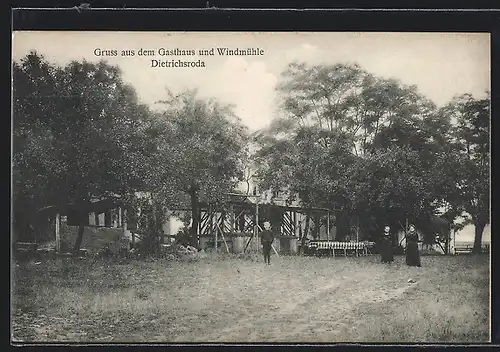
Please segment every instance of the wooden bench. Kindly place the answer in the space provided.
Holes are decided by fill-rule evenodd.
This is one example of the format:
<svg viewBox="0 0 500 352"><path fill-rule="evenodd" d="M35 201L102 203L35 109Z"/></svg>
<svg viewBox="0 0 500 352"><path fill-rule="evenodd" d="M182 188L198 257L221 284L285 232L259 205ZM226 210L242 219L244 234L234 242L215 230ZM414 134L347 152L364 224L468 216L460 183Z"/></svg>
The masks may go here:
<svg viewBox="0 0 500 352"><path fill-rule="evenodd" d="M35 253L36 253L37 249L37 243L20 242L16 242L15 245L16 252Z"/></svg>
<svg viewBox="0 0 500 352"><path fill-rule="evenodd" d="M472 246L467 245L465 246L455 246L454 250L455 254L468 254L472 253Z"/></svg>
<svg viewBox="0 0 500 352"><path fill-rule="evenodd" d="M470 254L472 253L473 245L461 245L459 246L455 246L454 250L455 254ZM482 245L481 250L482 253L489 253L490 248L489 244L484 244L486 245Z"/></svg>
<svg viewBox="0 0 500 352"><path fill-rule="evenodd" d="M16 242L14 245L13 251L13 255L16 260L27 260L35 258L38 256L37 249L37 244L35 243L21 242Z"/></svg>
<svg viewBox="0 0 500 352"><path fill-rule="evenodd" d="M336 251L342 253L345 257L349 253L357 256L361 255L363 256L371 254L372 243L362 242L349 242L327 241L323 241L311 241L309 244L310 249L314 251L326 251L330 254L336 255Z"/></svg>

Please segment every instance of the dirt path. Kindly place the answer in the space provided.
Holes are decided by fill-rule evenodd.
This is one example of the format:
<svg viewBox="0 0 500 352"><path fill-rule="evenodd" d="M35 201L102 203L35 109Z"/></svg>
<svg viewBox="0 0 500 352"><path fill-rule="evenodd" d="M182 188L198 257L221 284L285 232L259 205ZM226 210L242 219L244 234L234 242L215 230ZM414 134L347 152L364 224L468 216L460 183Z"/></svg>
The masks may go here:
<svg viewBox="0 0 500 352"><path fill-rule="evenodd" d="M353 261L285 258L268 268L259 262L250 264L239 261L227 261L208 263L177 264L174 272L160 265L137 263L128 267L129 272L123 268L89 270L89 275L67 279L59 291L52 291L54 286L45 287L49 294L33 308L14 309L14 336L25 341L100 341L131 342L143 341L170 342L241 342L276 341L291 342L340 341L353 326L380 303L397 298L411 287L418 287L418 283L410 285L406 279L413 277L419 281L418 274L396 263L393 267L379 265L375 258ZM112 280L113 285L103 285L93 288L80 282L99 283L94 274L96 270L101 275L111 275L102 283ZM86 294L87 301L72 300ZM88 301L88 309L81 308Z"/></svg>
<svg viewBox="0 0 500 352"><path fill-rule="evenodd" d="M353 279L344 278L326 280L321 288L302 294L296 295L292 301L287 302L281 306L269 306L250 314L244 319L228 321L226 327L201 336L196 336L195 341L211 341L218 342L247 341L251 342L260 341L287 342L292 341L301 342L335 341L344 329L348 328L348 322L353 315L375 304L397 298L410 288L415 287L416 283L410 284L406 281L401 280L395 284L390 285L380 277L373 277L358 282Z"/></svg>

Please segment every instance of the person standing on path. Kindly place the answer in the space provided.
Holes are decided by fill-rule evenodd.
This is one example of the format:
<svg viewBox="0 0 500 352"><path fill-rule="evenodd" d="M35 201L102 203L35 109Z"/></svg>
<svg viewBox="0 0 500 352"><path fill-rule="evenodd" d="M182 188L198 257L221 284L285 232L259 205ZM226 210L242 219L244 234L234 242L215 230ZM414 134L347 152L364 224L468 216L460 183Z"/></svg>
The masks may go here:
<svg viewBox="0 0 500 352"><path fill-rule="evenodd" d="M418 243L420 242L418 234L414 225L413 224L409 226L409 231L406 237L406 264L409 266L414 266L421 267L420 253L419 252Z"/></svg>
<svg viewBox="0 0 500 352"><path fill-rule="evenodd" d="M267 222L264 222L264 231L261 232L261 241L263 248L264 260L267 265L270 265L270 257L272 245L274 238L274 236L271 230L271 226L269 221L265 221Z"/></svg>
<svg viewBox="0 0 500 352"><path fill-rule="evenodd" d="M392 236L391 235L389 226L385 226L381 241L381 247L380 251L381 257L381 262L384 263L390 263L394 261L393 246Z"/></svg>

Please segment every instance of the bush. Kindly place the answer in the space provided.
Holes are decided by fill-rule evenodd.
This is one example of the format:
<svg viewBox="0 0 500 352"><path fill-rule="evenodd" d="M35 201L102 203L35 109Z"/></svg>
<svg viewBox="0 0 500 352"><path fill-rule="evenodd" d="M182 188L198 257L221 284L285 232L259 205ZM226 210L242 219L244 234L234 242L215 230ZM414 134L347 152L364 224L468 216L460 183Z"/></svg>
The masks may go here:
<svg viewBox="0 0 500 352"><path fill-rule="evenodd" d="M185 247L186 247L191 244L192 240L191 242L190 230L188 227L182 226L184 227L180 228L176 234L176 244L179 244L184 246Z"/></svg>

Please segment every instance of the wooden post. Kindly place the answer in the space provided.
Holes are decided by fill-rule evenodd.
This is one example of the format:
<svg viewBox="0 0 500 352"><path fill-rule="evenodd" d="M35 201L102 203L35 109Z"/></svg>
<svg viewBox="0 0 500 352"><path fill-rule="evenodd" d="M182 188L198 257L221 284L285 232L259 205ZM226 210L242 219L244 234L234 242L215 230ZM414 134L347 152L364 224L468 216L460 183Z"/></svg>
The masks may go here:
<svg viewBox="0 0 500 352"><path fill-rule="evenodd" d="M294 230L293 232L295 237L297 237L299 236L298 229L298 221L297 212L294 210L292 214L293 214Z"/></svg>
<svg viewBox="0 0 500 352"><path fill-rule="evenodd" d="M221 235L225 246L226 248L227 253L228 253L230 252L226 241L224 236L223 231L221 231Z"/></svg>
<svg viewBox="0 0 500 352"><path fill-rule="evenodd" d="M208 218L209 224L208 235L211 237L213 234L213 225L212 208L210 203L208 206Z"/></svg>
<svg viewBox="0 0 500 352"><path fill-rule="evenodd" d="M233 242L234 240L234 235L236 226L236 222L235 211L233 203L230 203L230 234L229 236L233 238ZM228 246L224 237L223 236L223 240L227 251L229 254L229 251Z"/></svg>
<svg viewBox="0 0 500 352"><path fill-rule="evenodd" d="M236 223L237 221L234 205L231 202L231 229L230 240L232 237L232 247L234 252L234 242L235 234L237 227L238 227ZM230 252L229 249L227 249L228 253ZM227 248L227 244L226 242L226 246Z"/></svg>
<svg viewBox="0 0 500 352"><path fill-rule="evenodd" d="M453 231L453 247L454 249L453 254L456 254L456 232L457 232L455 228Z"/></svg>
<svg viewBox="0 0 500 352"><path fill-rule="evenodd" d="M452 254L452 240L451 238L453 229L452 229L450 224L449 236L448 234L447 245L447 253L448 255Z"/></svg>
<svg viewBox="0 0 500 352"><path fill-rule="evenodd" d="M218 249L217 245L218 241L218 236L217 227L215 230L215 239L214 237L215 243L215 251L217 254ZM218 222L218 218L216 216L216 222ZM222 214L221 215L222 217Z"/></svg>
<svg viewBox="0 0 500 352"><path fill-rule="evenodd" d="M105 219L104 220L104 226L107 227L112 227L112 221L111 212L109 209L104 212Z"/></svg>
<svg viewBox="0 0 500 352"><path fill-rule="evenodd" d="M125 230L129 229L126 227L128 226L127 221L127 210L125 209L123 209L121 219L121 226L122 226L124 230Z"/></svg>
<svg viewBox="0 0 500 352"><path fill-rule="evenodd" d="M234 206L231 202L230 205L230 228L231 234L233 234L235 230L236 226L235 226L236 221L235 214Z"/></svg>
<svg viewBox="0 0 500 352"><path fill-rule="evenodd" d="M56 252L59 253L60 253L61 249L60 232L60 214L58 213L56 213L55 220L55 228L56 246Z"/></svg>
<svg viewBox="0 0 500 352"><path fill-rule="evenodd" d="M330 236L330 213L328 210L327 215L327 230L326 228L327 235L327 239L329 242Z"/></svg>
<svg viewBox="0 0 500 352"><path fill-rule="evenodd" d="M122 225L122 208L120 207L118 207L118 227L122 227L123 223Z"/></svg>
<svg viewBox="0 0 500 352"><path fill-rule="evenodd" d="M357 216L356 221L356 257L358 257L358 250L357 243L359 243L359 216Z"/></svg>
<svg viewBox="0 0 500 352"><path fill-rule="evenodd" d="M124 209L120 208L120 216L121 226L123 230L123 236L124 238L127 233L127 209ZM132 242L133 244L133 241Z"/></svg>

